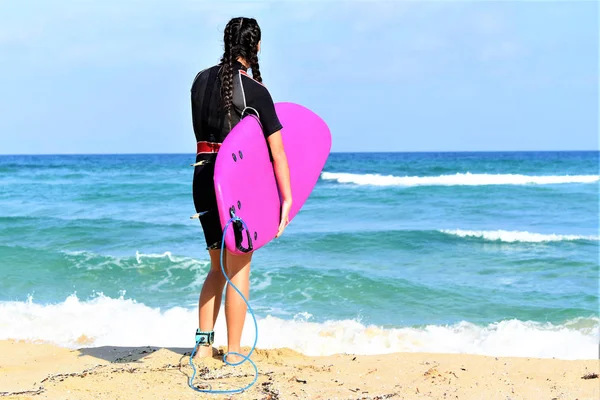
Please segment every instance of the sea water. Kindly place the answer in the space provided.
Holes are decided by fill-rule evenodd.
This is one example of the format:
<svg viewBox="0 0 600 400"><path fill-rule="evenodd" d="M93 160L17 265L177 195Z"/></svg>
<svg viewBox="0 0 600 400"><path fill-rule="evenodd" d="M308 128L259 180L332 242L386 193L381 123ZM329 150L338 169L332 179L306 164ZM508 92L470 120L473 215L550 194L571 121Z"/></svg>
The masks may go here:
<svg viewBox="0 0 600 400"><path fill-rule="evenodd" d="M258 348L288 347L312 356L339 353L371 354L416 351L576 359L597 358L599 335L599 152L496 152L492 153L332 153L310 198L283 234L255 253L252 264L250 303L258 322ZM100 346L194 346L199 291L210 265L200 224L188 217L195 214L192 197L193 154L169 155L130 155L0 156L0 338L41 340L69 347ZM223 310L215 328L215 345L227 344ZM247 315L242 345L252 345L255 336L252 317Z"/></svg>

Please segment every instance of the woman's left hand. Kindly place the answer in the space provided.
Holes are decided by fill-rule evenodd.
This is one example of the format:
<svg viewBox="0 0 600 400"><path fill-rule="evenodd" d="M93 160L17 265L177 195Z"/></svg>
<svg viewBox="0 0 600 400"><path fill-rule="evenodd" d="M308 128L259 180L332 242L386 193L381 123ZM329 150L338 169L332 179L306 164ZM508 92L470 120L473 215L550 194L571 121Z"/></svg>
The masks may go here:
<svg viewBox="0 0 600 400"><path fill-rule="evenodd" d="M276 237L277 238L279 238L289 223L289 214L291 207L291 201L286 201L284 200L282 204L281 215L281 220Z"/></svg>

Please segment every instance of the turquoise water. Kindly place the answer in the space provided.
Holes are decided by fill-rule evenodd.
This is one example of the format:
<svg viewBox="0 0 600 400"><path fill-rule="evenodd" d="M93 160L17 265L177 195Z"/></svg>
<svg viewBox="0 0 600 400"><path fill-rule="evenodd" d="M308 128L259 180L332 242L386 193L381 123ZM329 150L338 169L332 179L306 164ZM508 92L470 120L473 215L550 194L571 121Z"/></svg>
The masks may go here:
<svg viewBox="0 0 600 400"><path fill-rule="evenodd" d="M332 153L312 196L281 237L255 253L252 268L251 304L259 320L260 347L288 346L309 354L426 350L573 358L596 358L598 337L599 253L599 152L535 152L523 153ZM191 346L197 321L197 297L209 265L200 225L189 218L194 212L191 189L193 155L76 155L68 156L0 156L0 337L41 339L73 347L81 334L95 339L92 344L174 345ZM248 318L244 339L253 342L253 322ZM145 334L149 324L156 328Z"/></svg>

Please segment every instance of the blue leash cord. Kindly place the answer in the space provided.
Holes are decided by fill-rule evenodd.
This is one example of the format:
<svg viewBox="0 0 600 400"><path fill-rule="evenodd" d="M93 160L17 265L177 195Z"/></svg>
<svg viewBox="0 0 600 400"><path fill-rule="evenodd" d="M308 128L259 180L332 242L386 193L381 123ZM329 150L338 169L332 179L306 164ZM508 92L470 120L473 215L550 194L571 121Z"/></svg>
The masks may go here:
<svg viewBox="0 0 600 400"><path fill-rule="evenodd" d="M247 361L251 363L255 371L255 376L253 381L249 384L241 389L221 390L215 390L209 389L205 390L199 389L192 384L196 374L196 369L192 361L193 357L198 349L199 342L197 342L190 356L189 364L193 369L193 373L187 384L195 391L203 393L223 394L234 393L239 393L244 391L251 387L257 381L258 375L258 370L256 364L249 358L255 349L258 337L258 328L256 318L253 311L244 295L241 292L230 280L225 272L223 260L226 233L229 226L233 221L240 221L248 231L248 228L243 220L237 216L233 216L226 224L223 233L220 258L220 264L222 272L227 281L227 284L231 285L243 299L253 319L255 327L255 340L250 351L247 356L236 352L228 352L224 354L223 361L230 366L237 366ZM227 354L232 354L237 355L243 358L243 360L236 363L230 363L227 359Z"/></svg>

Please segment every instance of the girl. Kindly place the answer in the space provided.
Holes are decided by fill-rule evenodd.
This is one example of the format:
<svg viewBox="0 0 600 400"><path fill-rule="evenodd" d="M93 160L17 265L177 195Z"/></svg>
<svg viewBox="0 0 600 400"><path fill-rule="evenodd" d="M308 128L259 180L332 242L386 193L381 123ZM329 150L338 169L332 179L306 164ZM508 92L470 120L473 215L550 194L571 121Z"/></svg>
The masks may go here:
<svg viewBox="0 0 600 400"><path fill-rule="evenodd" d="M199 215L211 262L211 268L204 282L199 300L199 328L196 334L200 345L197 352L198 357L212 356L213 331L221 303L221 298L226 281L220 267L221 242L223 233L217 208L213 177L214 173L214 164L220 145L227 135L244 116L251 113L259 118L270 152L277 181L282 197L281 220L277 236L281 235L289 221L288 217L292 201L288 164L281 137L282 126L276 114L273 101L267 89L262 83L258 60L261 41L261 31L256 19L240 17L231 19L224 30L224 53L219 64L203 70L196 76L191 89L192 121L197 144L197 152L193 183L193 197L195 208ZM229 284L226 293L225 312L227 328L228 352L240 353L240 342L247 309L243 300ZM231 282L248 298L251 254L235 255L225 249L224 268ZM229 362L239 362L243 358L228 356ZM247 73L251 69L252 77Z"/></svg>

